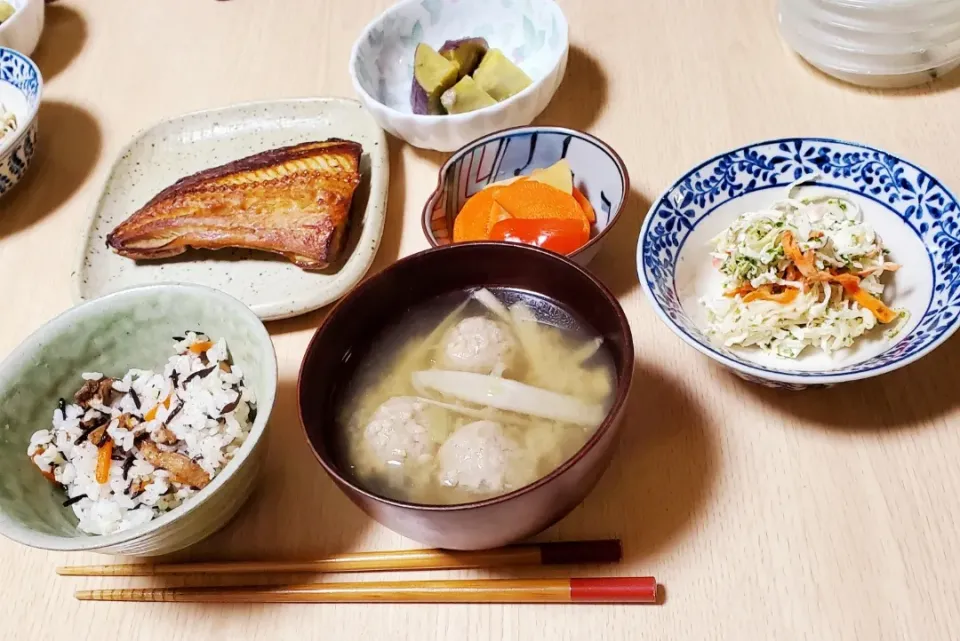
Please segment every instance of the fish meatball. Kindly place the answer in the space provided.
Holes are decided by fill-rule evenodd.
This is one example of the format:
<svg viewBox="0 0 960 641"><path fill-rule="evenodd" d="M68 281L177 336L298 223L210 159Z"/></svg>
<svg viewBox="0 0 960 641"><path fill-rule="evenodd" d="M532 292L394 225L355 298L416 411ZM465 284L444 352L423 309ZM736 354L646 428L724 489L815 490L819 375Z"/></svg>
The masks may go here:
<svg viewBox="0 0 960 641"><path fill-rule="evenodd" d="M364 430L365 440L375 457L386 464L401 465L407 460L418 461L428 460L434 454L435 446L430 434L428 418L425 412L426 404L414 398L408 397L392 397L379 406Z"/></svg>
<svg viewBox="0 0 960 641"><path fill-rule="evenodd" d="M505 435L500 423L484 420L467 424L455 431L441 446L438 453L439 469L439 479L442 484L449 487L458 487L473 492L500 492L512 484L519 456L519 445Z"/></svg>
<svg viewBox="0 0 960 641"><path fill-rule="evenodd" d="M444 341L443 364L448 369L484 374L501 374L513 366L516 358L516 341L511 331L500 323L481 316L465 318L448 331Z"/></svg>

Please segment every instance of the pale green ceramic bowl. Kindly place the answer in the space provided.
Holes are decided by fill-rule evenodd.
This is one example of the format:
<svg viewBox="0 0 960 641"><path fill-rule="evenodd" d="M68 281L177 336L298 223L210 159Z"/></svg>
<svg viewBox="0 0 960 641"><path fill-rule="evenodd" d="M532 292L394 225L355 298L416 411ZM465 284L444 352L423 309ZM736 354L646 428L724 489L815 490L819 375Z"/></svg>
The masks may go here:
<svg viewBox="0 0 960 641"><path fill-rule="evenodd" d="M125 290L79 305L57 317L27 339L0 365L0 533L11 539L33 547L64 551L80 550L123 555L148 556L169 553L197 542L223 526L238 510L253 488L263 454L263 434L273 407L277 382L277 363L272 341L262 322L244 304L219 291L195 285L161 284ZM25 454L31 434L38 429L48 428L59 397L70 398L77 389L80 373L92 370L120 376L132 367L147 368L163 365L171 354L171 337L189 330L201 330L213 337L225 337L234 362L242 369L257 398L258 414L249 437L233 459L207 487L185 504L143 526L113 535L95 536L78 532L72 509L61 507L66 494L46 480Z"/></svg>

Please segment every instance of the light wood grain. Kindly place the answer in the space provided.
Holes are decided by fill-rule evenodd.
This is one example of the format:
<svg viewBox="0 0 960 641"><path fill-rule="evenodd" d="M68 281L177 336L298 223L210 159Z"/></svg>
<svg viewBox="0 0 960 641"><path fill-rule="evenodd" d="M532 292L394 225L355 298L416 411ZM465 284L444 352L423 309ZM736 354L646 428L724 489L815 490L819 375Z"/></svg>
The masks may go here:
<svg viewBox="0 0 960 641"><path fill-rule="evenodd" d="M243 574L250 575L293 573L338 573L513 568L526 566L618 563L622 557L620 540L599 540L592 541L550 542L518 544L490 550L458 551L434 549L400 550L338 554L310 561L226 561L222 562L106 564L85 566L63 566L56 569L60 576L110 576L117 577L182 575L186 576Z"/></svg>
<svg viewBox="0 0 960 641"><path fill-rule="evenodd" d="M655 574L667 588L662 608L491 605L306 607L104 604L78 604L71 590L110 587L103 579L67 581L54 574L56 565L104 562L97 556L47 554L0 540L0 638L102 640L105 634L155 641L205 641L211 639L396 639L476 641L582 639L945 640L960 636L960 374L960 339L954 339L914 366L878 379L802 394L768 391L736 380L675 338L644 301L635 274L635 248L640 222L651 200L684 170L717 152L763 138L803 134L842 137L888 148L930 169L955 190L960 190L960 73L927 88L882 94L836 84L797 61L780 43L773 0L559 0L570 20L572 51L566 81L539 122L585 128L613 144L628 163L634 188L625 217L592 268L617 293L630 317L637 349L637 382L617 458L592 495L542 539L622 537L627 560L608 574ZM70 305L70 267L95 196L118 151L138 129L182 112L247 100L314 95L352 95L346 63L354 36L389 0L138 0L62 1L48 8L49 26L35 57L48 79L36 163L20 188L0 202L0 293L7 306L0 316L0 354L6 354L39 325ZM270 325L280 360L280 385L262 484L242 513L218 535L173 560L304 559L348 552L418 546L374 524L338 492L310 455L295 419L295 377L306 344L323 311ZM418 218L443 156L390 143L391 179L387 225L375 270L426 246ZM505 572L462 571L425 578L504 577Z"/></svg>
<svg viewBox="0 0 960 641"><path fill-rule="evenodd" d="M570 581L561 579L522 580L442 580L421 582L413 581L291 585L254 588L214 588L208 589L186 588L162 589L103 589L76 592L76 599L83 601L236 603L493 603L570 603Z"/></svg>
<svg viewBox="0 0 960 641"><path fill-rule="evenodd" d="M536 579L478 579L418 581L381 581L234 587L118 589L81 590L76 592L76 599L83 601L231 603L433 603L506 603L511 604L526 603L655 604L657 597L657 583L655 577L603 577L578 579L562 578Z"/></svg>

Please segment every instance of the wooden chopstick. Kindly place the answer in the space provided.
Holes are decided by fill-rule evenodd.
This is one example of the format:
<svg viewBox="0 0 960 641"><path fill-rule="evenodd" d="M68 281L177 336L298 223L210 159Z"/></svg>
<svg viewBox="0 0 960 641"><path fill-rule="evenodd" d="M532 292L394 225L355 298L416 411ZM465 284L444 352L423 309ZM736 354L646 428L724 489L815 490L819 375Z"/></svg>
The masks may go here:
<svg viewBox="0 0 960 641"><path fill-rule="evenodd" d="M459 580L339 583L272 586L199 588L135 589L106 589L77 591L75 597L80 600L101 601L234 603L326 603L330 602L371 603L656 603L658 587L654 577L609 577L605 578Z"/></svg>
<svg viewBox="0 0 960 641"><path fill-rule="evenodd" d="M123 564L58 567L56 573L66 576L146 576L203 574L323 573L463 569L520 566L615 563L620 561L622 554L621 541L613 539L563 542L550 542L515 545L491 550L473 551L454 551L434 549L409 550L340 554L313 561L254 561L154 564Z"/></svg>

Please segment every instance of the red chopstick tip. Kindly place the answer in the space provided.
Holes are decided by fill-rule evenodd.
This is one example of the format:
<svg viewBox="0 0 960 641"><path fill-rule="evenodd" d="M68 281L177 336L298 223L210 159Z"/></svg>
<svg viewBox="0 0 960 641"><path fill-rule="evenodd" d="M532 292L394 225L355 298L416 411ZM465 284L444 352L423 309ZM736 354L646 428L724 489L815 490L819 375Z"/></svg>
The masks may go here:
<svg viewBox="0 0 960 641"><path fill-rule="evenodd" d="M654 577L609 577L605 578L570 578L570 590L571 602L590 603L657 603L658 584Z"/></svg>

